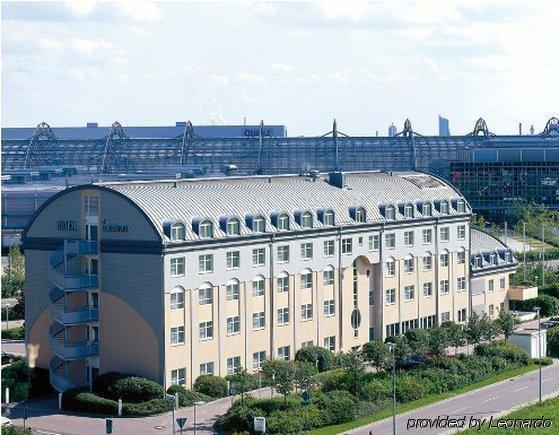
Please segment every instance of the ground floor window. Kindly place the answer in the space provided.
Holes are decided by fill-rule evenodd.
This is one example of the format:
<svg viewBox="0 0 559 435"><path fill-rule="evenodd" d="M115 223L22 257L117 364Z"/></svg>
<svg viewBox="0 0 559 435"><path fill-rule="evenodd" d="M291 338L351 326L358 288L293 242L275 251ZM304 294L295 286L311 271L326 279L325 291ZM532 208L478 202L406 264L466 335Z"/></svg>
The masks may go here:
<svg viewBox="0 0 559 435"><path fill-rule="evenodd" d="M457 319L458 317L458 322L466 322L466 308L462 308L464 309L458 310L457 315L458 313Z"/></svg>
<svg viewBox="0 0 559 435"><path fill-rule="evenodd" d="M200 375L213 375L214 373L214 363L212 362L207 362L200 365Z"/></svg>
<svg viewBox="0 0 559 435"><path fill-rule="evenodd" d="M253 353L253 369L256 370L260 370L261 366L261 364L265 361L266 357L266 352L264 351L259 351L261 352L257 352Z"/></svg>
<svg viewBox="0 0 559 435"><path fill-rule="evenodd" d="M232 374L236 372L237 367L241 366L241 359L240 355L235 357L229 358L227 360L227 372L228 374Z"/></svg>
<svg viewBox="0 0 559 435"><path fill-rule="evenodd" d="M181 369L172 370L171 375L171 384L174 385L185 385L186 383L186 368L179 368Z"/></svg>
<svg viewBox="0 0 559 435"><path fill-rule="evenodd" d="M279 347L277 351L277 357L280 359L290 360L290 346L282 346L284 347Z"/></svg>
<svg viewBox="0 0 559 435"><path fill-rule="evenodd" d="M394 336L399 334L399 323L393 323L395 324L386 325L386 336Z"/></svg>
<svg viewBox="0 0 559 435"><path fill-rule="evenodd" d="M443 312L441 315L441 322L450 321L450 312Z"/></svg>
<svg viewBox="0 0 559 435"><path fill-rule="evenodd" d="M335 336L329 336L331 337L326 337L324 340L324 348L325 348L333 352L335 352L336 346L335 341Z"/></svg>

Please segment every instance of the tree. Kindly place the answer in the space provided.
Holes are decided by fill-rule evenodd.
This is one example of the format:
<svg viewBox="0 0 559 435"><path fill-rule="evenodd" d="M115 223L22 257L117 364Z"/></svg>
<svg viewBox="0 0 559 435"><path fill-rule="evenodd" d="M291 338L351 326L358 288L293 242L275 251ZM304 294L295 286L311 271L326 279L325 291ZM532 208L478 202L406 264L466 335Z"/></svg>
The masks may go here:
<svg viewBox="0 0 559 435"><path fill-rule="evenodd" d="M388 336L385 341L387 343L395 343L395 357L399 364L400 363L411 355L411 350L409 346L405 337L399 336Z"/></svg>
<svg viewBox="0 0 559 435"><path fill-rule="evenodd" d="M253 382L253 378L242 366L238 366L233 374L229 375L228 378L231 383L234 383L236 393L241 393L241 403L245 402L244 401L244 396L246 392L250 390Z"/></svg>
<svg viewBox="0 0 559 435"><path fill-rule="evenodd" d="M466 326L466 335L468 344L478 344L482 340L483 336L483 326L480 321L480 316L476 312L472 312L469 318L468 322Z"/></svg>
<svg viewBox="0 0 559 435"><path fill-rule="evenodd" d="M342 365L346 372L347 377L348 391L355 395L359 394L364 384L363 380L364 372L364 361L362 353L356 350L352 350L349 352L342 355Z"/></svg>
<svg viewBox="0 0 559 435"><path fill-rule="evenodd" d="M294 385L298 390L307 391L311 389L315 386L316 382L315 377L318 372L314 364L306 362L295 362Z"/></svg>
<svg viewBox="0 0 559 435"><path fill-rule="evenodd" d="M475 228L484 229L486 225L485 218L480 214L473 214L470 220L470 225Z"/></svg>
<svg viewBox="0 0 559 435"><path fill-rule="evenodd" d="M542 317L551 316L557 315L559 311L559 303L557 299L551 296L544 294L538 296L521 302L516 303L516 308L521 311L532 311L535 306L539 306L541 309L541 313L540 313Z"/></svg>
<svg viewBox="0 0 559 435"><path fill-rule="evenodd" d="M307 346L298 350L295 355L295 361L305 362L310 363L316 366L319 372L321 372L332 369L335 364L335 358L331 351L322 347L316 346Z"/></svg>
<svg viewBox="0 0 559 435"><path fill-rule="evenodd" d="M499 328L496 322L491 319L486 313L480 318L480 326L482 333L482 338L485 340L490 341L494 339L498 336L499 332Z"/></svg>
<svg viewBox="0 0 559 435"><path fill-rule="evenodd" d="M464 326L451 321L441 323L441 327L446 328L449 343L455 347L455 355L457 355L457 351L458 347L464 346L467 342L466 337L466 332Z"/></svg>
<svg viewBox="0 0 559 435"><path fill-rule="evenodd" d="M285 400L287 400L287 395L293 390L295 375L294 363L286 360L277 359L273 360L268 360L262 363L262 372L265 379L276 391L284 396Z"/></svg>
<svg viewBox="0 0 559 435"><path fill-rule="evenodd" d="M429 334L428 330L424 329L411 329L405 332L405 338L409 346L412 353L415 354L420 353L424 353L428 350L429 346Z"/></svg>
<svg viewBox="0 0 559 435"><path fill-rule="evenodd" d="M449 339L448 334L446 328L440 327L434 327L429 329L429 351L434 355L439 356L444 355L447 348L449 344Z"/></svg>
<svg viewBox="0 0 559 435"><path fill-rule="evenodd" d="M498 317L496 321L499 327L500 331L504 336L507 341L509 336L514 332L515 328L520 322L515 315L502 309L500 312Z"/></svg>
<svg viewBox="0 0 559 435"><path fill-rule="evenodd" d="M8 264L4 269L4 275L2 278L2 290L1 292L2 298L11 298L16 297L23 292L25 280L24 279L24 257L19 246L20 245L12 245L9 250L8 255Z"/></svg>
<svg viewBox="0 0 559 435"><path fill-rule="evenodd" d="M389 349L387 345L377 340L373 340L363 345L363 355L364 359L370 363L374 367L378 370L389 370L390 366L391 366L390 362L391 354Z"/></svg>

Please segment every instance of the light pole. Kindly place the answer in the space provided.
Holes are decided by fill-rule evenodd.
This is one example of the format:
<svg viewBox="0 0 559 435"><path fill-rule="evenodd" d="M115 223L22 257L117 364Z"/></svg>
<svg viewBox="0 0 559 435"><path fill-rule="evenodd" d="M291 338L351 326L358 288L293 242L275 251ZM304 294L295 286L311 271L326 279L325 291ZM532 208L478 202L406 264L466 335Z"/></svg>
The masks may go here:
<svg viewBox="0 0 559 435"><path fill-rule="evenodd" d="M6 309L6 329L9 329L9 310L11 307L10 303L6 303L5 307Z"/></svg>
<svg viewBox="0 0 559 435"><path fill-rule="evenodd" d="M203 401L198 401L194 403L193 418L193 433L196 434L197 426L196 416L196 412L197 406L201 406L205 404L205 402Z"/></svg>
<svg viewBox="0 0 559 435"><path fill-rule="evenodd" d="M396 370L395 347L396 347L395 343L387 343L388 347L391 351L392 363L392 415L393 431L393 435L396 435Z"/></svg>
<svg viewBox="0 0 559 435"><path fill-rule="evenodd" d="M533 307L533 309L536 313L537 314L538 330L538 345L539 367L539 401L541 405L542 399L542 363L541 346L542 348L541 341L541 331L540 316L540 312L541 308L537 306Z"/></svg>

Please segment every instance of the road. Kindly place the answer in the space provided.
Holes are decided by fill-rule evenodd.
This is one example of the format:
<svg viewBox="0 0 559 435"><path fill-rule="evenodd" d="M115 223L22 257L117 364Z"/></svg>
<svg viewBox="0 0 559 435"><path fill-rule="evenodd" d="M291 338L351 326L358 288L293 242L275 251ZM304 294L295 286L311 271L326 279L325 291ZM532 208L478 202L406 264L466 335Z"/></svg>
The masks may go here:
<svg viewBox="0 0 559 435"><path fill-rule="evenodd" d="M448 428L437 429L431 428L419 428L407 427L417 419L434 419L447 416L454 418L466 418L467 425L471 417L478 419L500 416L508 411L532 402L538 398L538 370L507 380L449 399L412 411L398 415L396 419L397 433L409 433L417 435L426 435L456 433L456 429L450 432ZM559 395L559 360L555 360L552 366L544 367L542 371L542 395ZM390 418L344 433L350 434L369 435L371 431L375 435L392 433L392 419Z"/></svg>

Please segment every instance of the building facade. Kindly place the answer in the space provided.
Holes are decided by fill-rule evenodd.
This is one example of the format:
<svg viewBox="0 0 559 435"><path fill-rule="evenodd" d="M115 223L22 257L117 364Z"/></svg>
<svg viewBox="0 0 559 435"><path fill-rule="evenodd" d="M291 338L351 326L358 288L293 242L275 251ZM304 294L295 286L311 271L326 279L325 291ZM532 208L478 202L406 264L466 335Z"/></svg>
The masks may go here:
<svg viewBox="0 0 559 435"><path fill-rule="evenodd" d="M29 364L50 368L52 384L59 390L90 383L97 374L115 370L150 377L166 385L177 383L190 386L200 374L228 375L239 365L256 372L266 358L293 358L297 350L312 343L337 352L356 348L373 339L381 340L414 328L428 328L448 320L464 323L472 310L507 309L508 276L517 265L511 251L488 235L470 229L471 208L465 199L445 181L425 173L335 172L327 175L254 177L91 184L66 189L41 206L22 236L26 254L26 341ZM483 294L485 281L495 274L495 281L505 276L504 287L487 298L473 297L472 288ZM486 257L491 267L473 262L478 254ZM496 264L491 251L499 257Z"/></svg>

